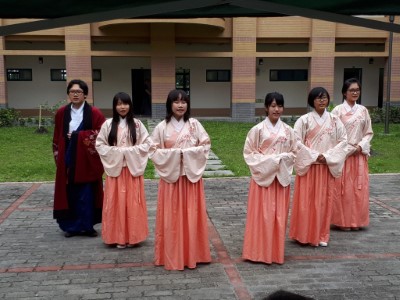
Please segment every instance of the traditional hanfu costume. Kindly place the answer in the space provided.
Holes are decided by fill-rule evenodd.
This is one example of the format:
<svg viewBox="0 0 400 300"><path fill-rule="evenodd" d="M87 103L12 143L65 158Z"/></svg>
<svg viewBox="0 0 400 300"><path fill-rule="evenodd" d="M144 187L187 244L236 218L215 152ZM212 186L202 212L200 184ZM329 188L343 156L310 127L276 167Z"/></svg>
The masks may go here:
<svg viewBox="0 0 400 300"><path fill-rule="evenodd" d="M116 244L122 246L127 245L133 245L143 241L148 237L148 229L147 210L144 186L144 173L147 163L149 150L153 146L147 130L140 120L134 119L136 134L136 144L132 145L126 119L121 118L118 126L117 141L117 145L110 146L108 143L108 137L111 130L112 119L108 119L102 126L96 141L96 148L100 156L106 174L103 209L102 228L102 235L103 241L107 244Z"/></svg>
<svg viewBox="0 0 400 300"><path fill-rule="evenodd" d="M105 119L102 113L96 107L92 107L86 102L78 109L73 108L71 103L58 110L55 116L55 126L53 140L53 152L57 168L56 173L54 200L54 210L53 214L61 229L67 233L72 234L86 234L90 235L95 234L93 225L101 222L103 193L102 175L104 171L98 154L95 148L95 143L98 132ZM69 133L71 133L71 137L67 138Z"/></svg>
<svg viewBox="0 0 400 300"><path fill-rule="evenodd" d="M336 192L335 187L335 181L341 174L346 156L347 138L346 132L344 126L338 117L331 114L325 111L321 117L314 111L300 117L296 122L294 128L295 133L300 142L295 162L295 167L296 175L292 209L291 213L289 237L301 243L308 243L314 246L323 245L327 245L330 235L330 226L332 211L332 206ZM316 161L320 153L326 158L326 164L321 164Z"/></svg>
<svg viewBox="0 0 400 300"><path fill-rule="evenodd" d="M195 119L191 118L184 123L183 118L178 122L173 116L170 122L162 121L157 125L152 134L152 139L158 149L150 156L160 177L156 218L155 241L155 265L163 265L166 270L182 270L186 267L195 268L197 263L211 262L210 248L209 244L205 196L202 175L205 169L210 147L210 139L202 125Z"/></svg>
<svg viewBox="0 0 400 300"><path fill-rule="evenodd" d="M335 107L332 113L340 118L346 129L348 141L347 156L339 185L338 196L333 205L333 211L331 223L339 227L352 228L364 227L369 225L369 184L368 157L370 154L370 142L373 136L371 121L368 111L363 105L355 104L351 108L346 101L344 103ZM361 153L353 154L357 151L357 146L361 147Z"/></svg>
<svg viewBox="0 0 400 300"><path fill-rule="evenodd" d="M242 258L258 262L283 264L284 260L284 251L287 221L290 197L290 185L294 162L297 141L295 137L293 129L279 119L274 126L267 117L263 122L259 123L250 130L246 138L243 155L245 160L249 167L252 175L249 188L246 225L244 238Z"/></svg>

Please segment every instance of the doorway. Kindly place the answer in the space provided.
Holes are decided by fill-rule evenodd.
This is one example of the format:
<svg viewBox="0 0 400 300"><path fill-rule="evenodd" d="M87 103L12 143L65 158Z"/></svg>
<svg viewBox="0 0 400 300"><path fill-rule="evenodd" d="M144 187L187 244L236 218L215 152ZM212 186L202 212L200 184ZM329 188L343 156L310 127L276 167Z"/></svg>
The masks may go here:
<svg viewBox="0 0 400 300"><path fill-rule="evenodd" d="M176 89L180 89L184 91L189 97L190 95L190 69L184 69L180 68L176 70Z"/></svg>
<svg viewBox="0 0 400 300"><path fill-rule="evenodd" d="M383 93L384 87L383 89L384 81L384 68L380 68L379 71L379 80L378 97L378 107L381 108L383 107Z"/></svg>
<svg viewBox="0 0 400 300"><path fill-rule="evenodd" d="M362 68L344 68L344 76L343 81L344 83L347 79L354 78L358 79L362 87ZM357 101L358 104L361 104L361 94L359 98Z"/></svg>
<svg viewBox="0 0 400 300"><path fill-rule="evenodd" d="M142 116L151 117L152 112L151 84L151 69L132 69L131 71L132 89L132 93L133 109L135 116Z"/></svg>

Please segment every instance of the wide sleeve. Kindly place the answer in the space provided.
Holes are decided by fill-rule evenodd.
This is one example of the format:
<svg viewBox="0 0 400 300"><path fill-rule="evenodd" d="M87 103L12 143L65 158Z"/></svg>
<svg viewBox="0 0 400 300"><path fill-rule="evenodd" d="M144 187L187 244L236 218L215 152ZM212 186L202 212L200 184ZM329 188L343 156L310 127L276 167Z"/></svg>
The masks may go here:
<svg viewBox="0 0 400 300"><path fill-rule="evenodd" d="M125 147L121 148L124 157L131 174L136 177L144 174L146 166L148 161L149 153L155 147L151 139L147 130L143 124L140 120L136 120L136 126L137 128L136 133L137 140L134 146Z"/></svg>
<svg viewBox="0 0 400 300"><path fill-rule="evenodd" d="M290 146L288 152L283 152L279 154L280 160L278 173L277 178L281 185L285 187L290 184L294 166L294 163L296 156L298 146L298 142L295 136L294 131L290 128L288 128L287 133L287 138L288 136Z"/></svg>
<svg viewBox="0 0 400 300"><path fill-rule="evenodd" d="M281 158L279 155L275 155L273 154L269 155L261 153L260 148L260 130L259 126L256 126L251 129L247 135L244 147L243 153L244 159L249 168L253 178L257 184L264 187L268 187L273 181L279 169L279 165Z"/></svg>
<svg viewBox="0 0 400 300"><path fill-rule="evenodd" d="M297 175L301 176L305 175L308 171L311 165L316 162L319 154L318 152L310 148L305 145L305 138L307 131L307 123L306 116L301 116L296 122L294 126L294 130L295 136L297 140L297 152L294 166Z"/></svg>
<svg viewBox="0 0 400 300"><path fill-rule="evenodd" d="M96 139L96 149L99 154L106 174L111 177L116 177L120 175L122 169L123 163L123 154L118 147L114 146L110 146L108 143L108 136L111 129L111 119L105 122L102 126L98 135Z"/></svg>
<svg viewBox="0 0 400 300"><path fill-rule="evenodd" d="M169 183L173 183L177 181L180 175L181 153L181 148L164 148L163 132L165 129L165 121L163 121L157 125L153 131L151 138L154 144L154 148L150 152L150 159L152 160L156 170L160 177L160 178Z"/></svg>
<svg viewBox="0 0 400 300"><path fill-rule="evenodd" d="M370 154L370 143L373 137L373 132L372 128L371 119L368 111L365 107L364 115L365 121L365 125L363 129L363 137L359 143L358 144L362 149L362 153L365 155L369 156Z"/></svg>
<svg viewBox="0 0 400 300"><path fill-rule="evenodd" d="M209 154L211 143L209 136L205 130L201 123L196 120L193 123L196 129L197 141L198 141L196 146L181 149L182 151L182 161L184 170L186 175L189 180L193 183L197 182L202 176L205 170L207 161Z"/></svg>
<svg viewBox="0 0 400 300"><path fill-rule="evenodd" d="M53 155L56 165L57 165L58 157L59 146L60 140L59 140L62 133L62 123L63 111L64 110L60 109L56 112L54 119L55 126L54 129L52 145L52 149Z"/></svg>
<svg viewBox="0 0 400 300"><path fill-rule="evenodd" d="M336 134L336 140L337 144L333 147L326 151L327 152L322 153L326 160L329 169L331 174L336 178L341 176L342 171L346 157L347 151L347 135L345 127L339 118L333 115L332 122L335 122Z"/></svg>

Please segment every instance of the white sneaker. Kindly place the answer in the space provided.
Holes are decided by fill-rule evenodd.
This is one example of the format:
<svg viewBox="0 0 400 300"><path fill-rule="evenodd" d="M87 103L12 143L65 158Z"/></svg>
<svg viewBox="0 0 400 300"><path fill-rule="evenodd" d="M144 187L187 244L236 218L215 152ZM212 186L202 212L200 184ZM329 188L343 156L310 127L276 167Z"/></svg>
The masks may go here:
<svg viewBox="0 0 400 300"><path fill-rule="evenodd" d="M118 249L122 249L126 248L126 245L117 244L116 246Z"/></svg>
<svg viewBox="0 0 400 300"><path fill-rule="evenodd" d="M321 241L320 243L319 241L319 246L323 247L327 247L328 245L328 243L326 242Z"/></svg>

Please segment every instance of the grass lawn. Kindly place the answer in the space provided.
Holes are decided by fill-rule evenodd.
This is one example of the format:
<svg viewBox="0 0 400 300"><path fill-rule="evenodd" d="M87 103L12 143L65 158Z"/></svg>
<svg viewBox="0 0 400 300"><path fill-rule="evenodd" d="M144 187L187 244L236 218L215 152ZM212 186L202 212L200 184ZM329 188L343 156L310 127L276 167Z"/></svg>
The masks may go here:
<svg viewBox="0 0 400 300"><path fill-rule="evenodd" d="M30 127L2 127L0 131L0 182L49 181L54 181L55 167L52 151L52 128L48 128L49 133L39 134L35 133L36 128ZM254 124L250 123L222 122L214 121L201 121L211 138L212 144L212 149L227 167L234 172L235 176L249 176L250 174L242 156L243 146L247 133ZM369 161L370 173L396 173L400 172L400 124L390 124L390 135L384 135L384 124L374 124L373 127L375 135L372 141L372 155ZM145 178L154 178L154 166L149 162L145 174Z"/></svg>

